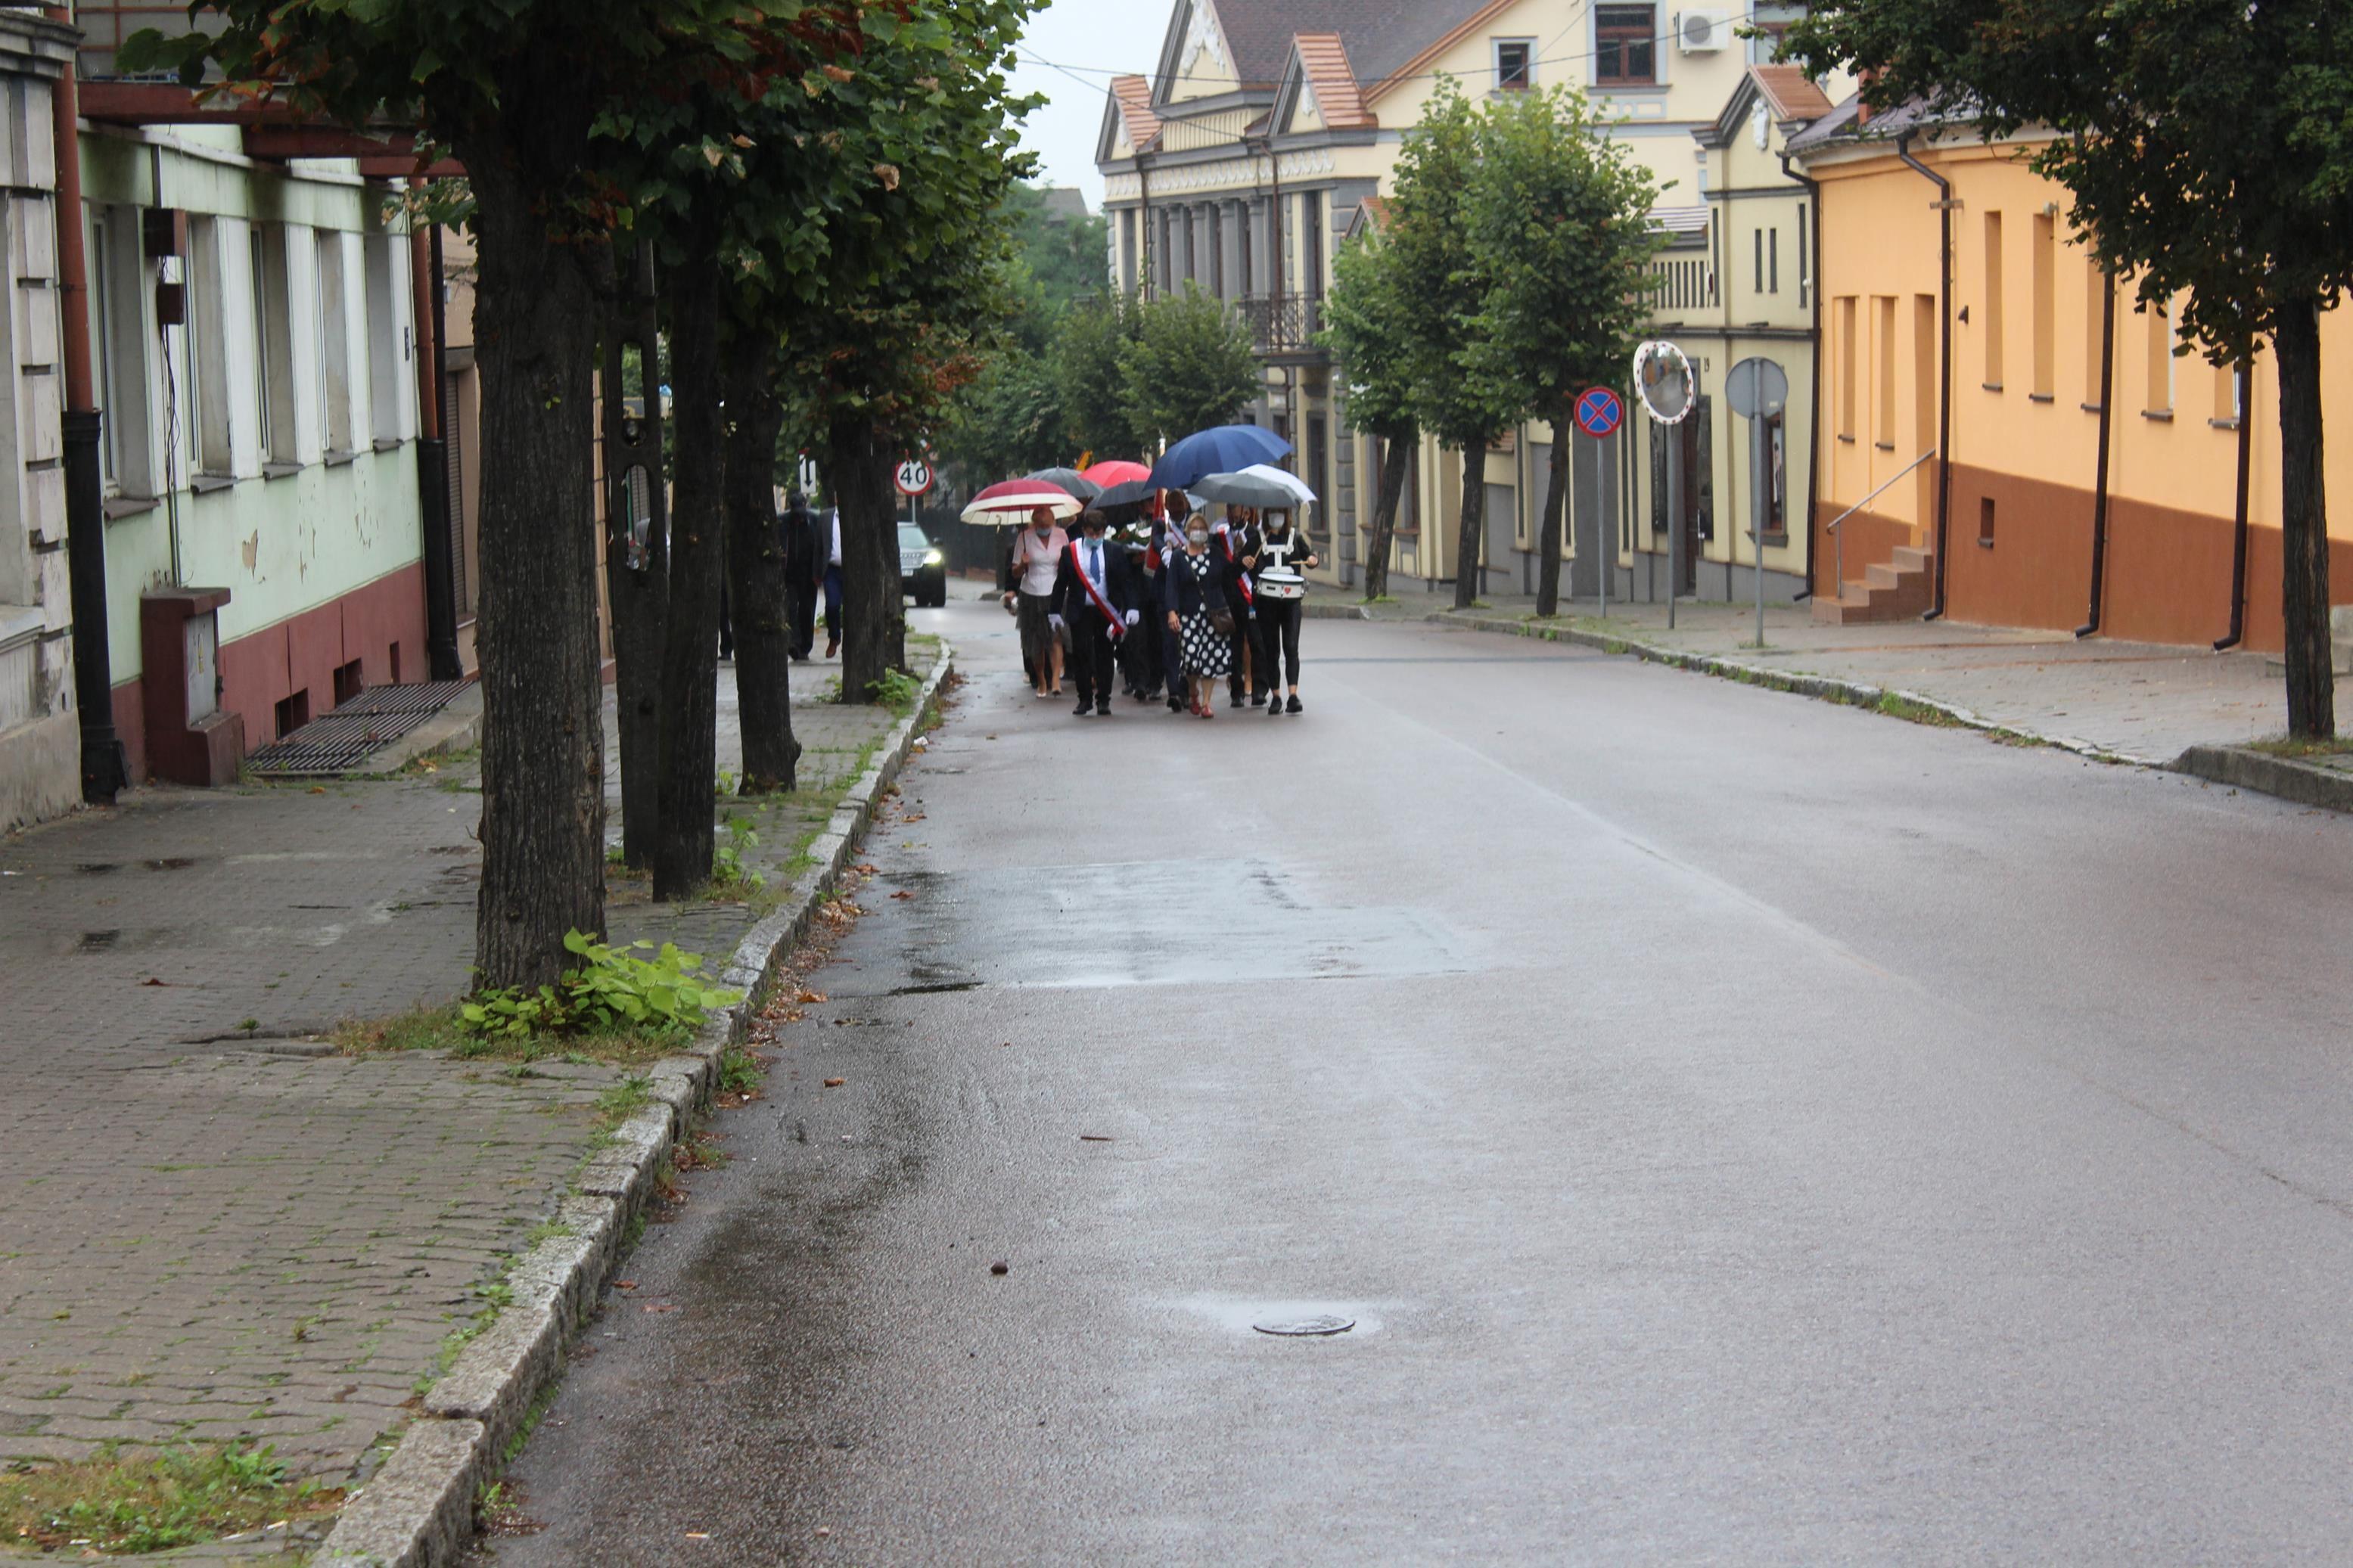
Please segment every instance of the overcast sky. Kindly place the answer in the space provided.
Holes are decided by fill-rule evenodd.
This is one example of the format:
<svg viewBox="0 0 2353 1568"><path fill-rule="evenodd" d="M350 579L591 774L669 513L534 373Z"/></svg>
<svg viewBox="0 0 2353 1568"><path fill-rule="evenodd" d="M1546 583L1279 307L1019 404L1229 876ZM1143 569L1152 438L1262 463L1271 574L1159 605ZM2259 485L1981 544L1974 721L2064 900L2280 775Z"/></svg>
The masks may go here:
<svg viewBox="0 0 2353 1568"><path fill-rule="evenodd" d="M1095 140L1100 129L1109 70L1145 73L1151 69L1167 21L1166 6L1147 6L1135 0L1056 0L1030 18L1014 82L1017 90L1042 92L1049 100L1023 123L1023 145L1040 156L1039 178L1048 184L1077 185L1085 192L1090 210L1100 210L1103 184L1093 163ZM1078 72L1078 80L1031 58L1089 68Z"/></svg>

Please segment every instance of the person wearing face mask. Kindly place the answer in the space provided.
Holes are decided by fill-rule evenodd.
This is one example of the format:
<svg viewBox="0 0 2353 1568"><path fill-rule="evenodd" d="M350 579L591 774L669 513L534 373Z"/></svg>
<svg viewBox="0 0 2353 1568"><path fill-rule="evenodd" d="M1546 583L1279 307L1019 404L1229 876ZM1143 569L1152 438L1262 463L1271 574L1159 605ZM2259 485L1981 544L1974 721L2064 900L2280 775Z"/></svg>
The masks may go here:
<svg viewBox="0 0 2353 1568"><path fill-rule="evenodd" d="M1080 516L1081 536L1071 541L1060 561L1050 605L1050 622L1058 636L1070 638L1070 666L1078 694L1075 715L1110 716L1115 665L1115 643L1140 621L1140 612L1133 606L1124 552L1104 537L1105 520L1100 511L1089 510Z"/></svg>
<svg viewBox="0 0 2353 1568"><path fill-rule="evenodd" d="M1253 577L1255 617L1254 681L1253 705L1263 700L1271 717L1287 711L1278 680L1286 675L1289 690L1287 712L1296 715L1303 711L1298 691L1301 661L1299 648L1306 584L1301 573L1320 563L1285 511L1270 517L1258 537Z"/></svg>
<svg viewBox="0 0 2353 1568"><path fill-rule="evenodd" d="M1183 549L1169 561L1160 604L1167 631L1179 640L1180 655L1175 668L1182 670L1189 711L1203 720L1214 718L1213 696L1217 680L1228 673L1231 657L1231 623L1225 565L1211 547L1211 529L1207 516L1196 510L1186 521Z"/></svg>
<svg viewBox="0 0 2353 1568"><path fill-rule="evenodd" d="M1037 697L1060 696L1065 662L1062 648L1050 624L1050 605L1061 557L1071 542L1065 531L1055 524L1051 510L1041 507L1033 511L1030 526L1020 531L1011 551L1014 587L1004 596L1008 605L1017 605L1018 637Z"/></svg>

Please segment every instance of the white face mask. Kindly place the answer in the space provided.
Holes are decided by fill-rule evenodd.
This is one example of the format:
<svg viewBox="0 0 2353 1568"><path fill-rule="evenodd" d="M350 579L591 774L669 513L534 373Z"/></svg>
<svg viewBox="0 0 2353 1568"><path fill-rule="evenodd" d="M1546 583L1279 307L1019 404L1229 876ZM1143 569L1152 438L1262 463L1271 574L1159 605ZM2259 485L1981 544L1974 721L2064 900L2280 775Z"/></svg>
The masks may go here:
<svg viewBox="0 0 2353 1568"><path fill-rule="evenodd" d="M1206 530L1189 530L1187 534L1188 543L1196 545L1206 545L1209 535Z"/></svg>

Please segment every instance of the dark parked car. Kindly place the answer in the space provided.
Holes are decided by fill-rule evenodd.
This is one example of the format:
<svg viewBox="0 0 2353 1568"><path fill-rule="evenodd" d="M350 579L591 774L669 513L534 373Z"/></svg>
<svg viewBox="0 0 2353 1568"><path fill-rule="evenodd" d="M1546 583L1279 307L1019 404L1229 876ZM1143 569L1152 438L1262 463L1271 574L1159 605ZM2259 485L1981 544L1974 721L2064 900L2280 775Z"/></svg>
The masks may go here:
<svg viewBox="0 0 2353 1568"><path fill-rule="evenodd" d="M944 554L917 525L903 521L899 526L899 537L902 593L913 597L917 606L944 606L946 600Z"/></svg>

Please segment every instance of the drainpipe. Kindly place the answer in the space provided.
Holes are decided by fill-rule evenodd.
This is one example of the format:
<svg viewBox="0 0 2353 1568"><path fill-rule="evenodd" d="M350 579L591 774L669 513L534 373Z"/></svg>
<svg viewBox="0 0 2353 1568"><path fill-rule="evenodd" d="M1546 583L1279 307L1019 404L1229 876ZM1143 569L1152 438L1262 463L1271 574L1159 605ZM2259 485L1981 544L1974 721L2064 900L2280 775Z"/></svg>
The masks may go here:
<svg viewBox="0 0 2353 1568"><path fill-rule="evenodd" d="M1805 521L1803 584L1792 602L1807 601L1814 595L1816 528L1813 512L1819 486L1822 400L1822 214L1820 182L1794 172L1789 155L1785 150L1778 156L1785 176L1803 185L1809 194L1813 217L1811 239L1810 308L1812 316L1811 372L1807 491L1809 516Z"/></svg>
<svg viewBox="0 0 2353 1568"><path fill-rule="evenodd" d="M1945 613L1950 492L1950 430L1952 364L1952 202L1950 182L1914 157L1909 150L1913 132L1900 134L1895 148L1901 160L1939 187L1940 238L1940 359L1936 493L1932 607L1922 619L1936 620Z"/></svg>
<svg viewBox="0 0 2353 1568"><path fill-rule="evenodd" d="M2249 534L2249 499L2252 448L2252 424L2250 362L2242 357L2236 368L2238 431L2232 581L2229 635L2211 645L2218 653L2237 646L2242 638Z"/></svg>
<svg viewBox="0 0 2353 1568"><path fill-rule="evenodd" d="M428 235L412 216L410 235L413 314L418 333L419 436L416 448L420 504L427 620L428 674L433 680L461 679L462 667L457 652L454 559L450 531L446 434L442 427L444 380L441 349L444 329L441 232L437 223ZM412 200L421 200L427 182L412 175L407 183Z"/></svg>
<svg viewBox="0 0 2353 1568"><path fill-rule="evenodd" d="M112 721L105 527L100 454L103 415L95 405L78 128L79 114L76 62L70 55L52 94L66 407L61 416L69 553L69 607L73 627L73 664L80 738L83 799L90 804L111 805L128 780L124 750ZM48 19L71 26L71 6L52 4L43 9Z"/></svg>
<svg viewBox="0 0 2353 1568"><path fill-rule="evenodd" d="M2087 622L2075 630L2078 638L2096 634L2100 629L2104 590L2113 420L2116 295L2114 270L2105 273L2099 431L2093 524L2093 547Z"/></svg>

